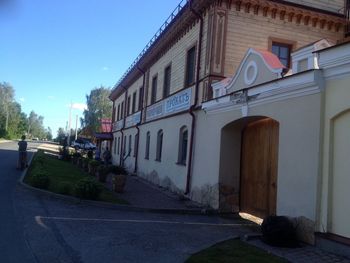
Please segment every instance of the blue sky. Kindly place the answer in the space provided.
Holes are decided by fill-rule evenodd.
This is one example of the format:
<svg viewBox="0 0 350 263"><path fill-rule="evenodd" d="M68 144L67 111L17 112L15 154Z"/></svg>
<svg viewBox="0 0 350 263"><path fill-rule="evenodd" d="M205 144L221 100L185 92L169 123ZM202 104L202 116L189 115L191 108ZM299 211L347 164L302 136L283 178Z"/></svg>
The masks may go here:
<svg viewBox="0 0 350 263"><path fill-rule="evenodd" d="M6 81L14 86L16 93L16 100L21 103L23 111L28 114L32 109L38 114L44 116L44 126L50 126L55 136L58 127L65 127L69 114L68 105L72 102L78 106L85 103L85 96L92 89L101 85L111 87L117 82L139 53L181 0L120 1L114 0L11 0L8 5L0 6L0 82ZM82 111L74 108L72 114L74 121L76 115L81 115Z"/></svg>

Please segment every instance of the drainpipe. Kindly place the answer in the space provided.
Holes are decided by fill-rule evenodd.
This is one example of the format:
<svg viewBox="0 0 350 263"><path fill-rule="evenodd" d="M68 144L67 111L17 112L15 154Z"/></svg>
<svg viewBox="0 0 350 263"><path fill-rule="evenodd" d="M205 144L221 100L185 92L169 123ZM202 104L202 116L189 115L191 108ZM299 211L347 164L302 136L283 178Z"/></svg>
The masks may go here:
<svg viewBox="0 0 350 263"><path fill-rule="evenodd" d="M112 153L112 148L115 137L114 139L113 126L114 121L115 123L115 102L113 99L113 105L112 110L113 108L112 117L111 129L112 130L108 131L112 133L112 138L113 138L111 142L110 141L110 146L109 150L110 148Z"/></svg>
<svg viewBox="0 0 350 263"><path fill-rule="evenodd" d="M192 4L192 0L189 1L189 6L190 10L200 21L199 40L197 56L196 78L195 83L195 96L193 105L191 106L189 110L189 115L190 113L192 119L191 128L190 142L189 155L186 184L185 196L186 195L190 193L190 189L192 166L194 150L194 141L195 125L196 117L194 113L194 111L197 105L198 101L199 80L200 68L201 60L202 46L203 24L203 18L197 11L193 9Z"/></svg>
<svg viewBox="0 0 350 263"><path fill-rule="evenodd" d="M145 84L146 72L144 71L137 65L137 69L143 74L143 81L142 88L141 93L142 91L141 98L142 98L140 104L141 102L140 110L141 108L140 121L136 126L137 132L137 139L138 137L137 146L137 150L135 154L135 163L134 172L136 175L138 168L138 156L139 148L140 136L140 132L139 125L141 124L143 116L143 96L145 88Z"/></svg>
<svg viewBox="0 0 350 263"><path fill-rule="evenodd" d="M126 117L127 101L127 97L128 93L126 87L122 85L120 85L124 90L125 94L124 107L123 122L123 126L121 130L120 131L122 136L121 143L120 160L120 166L123 166L124 164L124 160L123 156L124 154L124 150L125 150L123 146L124 146L124 132L123 132L125 128Z"/></svg>

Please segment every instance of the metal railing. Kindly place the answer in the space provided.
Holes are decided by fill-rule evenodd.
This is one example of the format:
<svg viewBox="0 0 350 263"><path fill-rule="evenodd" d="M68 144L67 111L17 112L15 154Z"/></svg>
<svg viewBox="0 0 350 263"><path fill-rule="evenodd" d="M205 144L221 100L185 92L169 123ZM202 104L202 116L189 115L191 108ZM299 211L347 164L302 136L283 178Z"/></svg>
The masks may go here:
<svg viewBox="0 0 350 263"><path fill-rule="evenodd" d="M114 88L118 87L119 85L130 72L137 64L140 60L158 39L161 35L167 28L175 18L186 5L188 0L181 0L181 1L166 20L143 49L130 66L122 76L115 86Z"/></svg>

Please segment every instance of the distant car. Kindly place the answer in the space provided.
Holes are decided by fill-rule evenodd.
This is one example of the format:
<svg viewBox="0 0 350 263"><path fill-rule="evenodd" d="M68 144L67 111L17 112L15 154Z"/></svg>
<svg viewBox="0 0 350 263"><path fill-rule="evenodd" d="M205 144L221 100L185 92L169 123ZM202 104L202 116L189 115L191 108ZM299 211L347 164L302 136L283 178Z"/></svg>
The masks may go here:
<svg viewBox="0 0 350 263"><path fill-rule="evenodd" d="M95 150L97 146L92 143L86 140L80 139L76 139L78 140L73 141L71 145L71 146L76 149L91 150Z"/></svg>

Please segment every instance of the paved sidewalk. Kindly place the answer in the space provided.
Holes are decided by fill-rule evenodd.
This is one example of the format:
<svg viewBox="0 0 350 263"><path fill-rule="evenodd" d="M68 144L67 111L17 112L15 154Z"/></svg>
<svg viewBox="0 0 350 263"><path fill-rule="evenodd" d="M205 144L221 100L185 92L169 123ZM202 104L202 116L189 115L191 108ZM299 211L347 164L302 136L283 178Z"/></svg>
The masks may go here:
<svg viewBox="0 0 350 263"><path fill-rule="evenodd" d="M176 194L172 193L166 189L159 187L148 182L142 178L135 176L128 175L126 185L123 193L116 194L121 198L129 202L131 206L150 209L169 209L192 210L200 210L205 208L199 204L194 202L180 197ZM107 178L106 186L110 189L112 189L112 177L110 174Z"/></svg>
<svg viewBox="0 0 350 263"><path fill-rule="evenodd" d="M273 247L268 245L264 243L259 239L254 239L247 241L248 243L265 250L273 254L281 257L286 259L291 262L300 263L335 263L333 262L342 263L350 263L350 259L330 253L323 250L314 246L306 245L302 246L298 248L285 248Z"/></svg>

